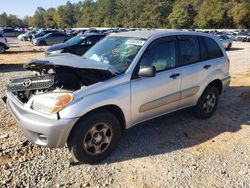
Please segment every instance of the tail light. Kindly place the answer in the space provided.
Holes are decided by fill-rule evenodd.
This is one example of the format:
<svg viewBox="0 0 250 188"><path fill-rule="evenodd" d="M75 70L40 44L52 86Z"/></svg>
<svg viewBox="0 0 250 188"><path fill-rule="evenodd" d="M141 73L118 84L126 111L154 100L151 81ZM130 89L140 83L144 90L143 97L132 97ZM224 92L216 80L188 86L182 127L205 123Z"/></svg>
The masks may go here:
<svg viewBox="0 0 250 188"><path fill-rule="evenodd" d="M5 37L5 41L7 44L7 39Z"/></svg>

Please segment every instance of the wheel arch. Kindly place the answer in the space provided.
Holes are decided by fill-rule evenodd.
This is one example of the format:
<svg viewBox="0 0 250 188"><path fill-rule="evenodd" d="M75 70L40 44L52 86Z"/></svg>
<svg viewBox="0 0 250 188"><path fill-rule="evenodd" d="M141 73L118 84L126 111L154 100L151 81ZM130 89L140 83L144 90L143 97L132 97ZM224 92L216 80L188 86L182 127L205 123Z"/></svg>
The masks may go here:
<svg viewBox="0 0 250 188"><path fill-rule="evenodd" d="M6 50L7 48L6 44L3 44L5 43L0 42L0 46L3 46Z"/></svg>
<svg viewBox="0 0 250 188"><path fill-rule="evenodd" d="M214 80L208 84L206 88L205 89L212 85L216 87L217 87L217 88L219 92L219 94L221 94L223 89L223 85L221 80L217 79Z"/></svg>
<svg viewBox="0 0 250 188"><path fill-rule="evenodd" d="M93 109L81 116L81 118L83 118L89 115L90 114L94 113L98 111L103 111L101 110L107 111L111 113L117 117L118 121L119 121L121 126L121 130L124 131L126 128L126 122L124 114L121 108L116 105L112 104L108 105L106 105ZM74 127L73 125L72 130Z"/></svg>

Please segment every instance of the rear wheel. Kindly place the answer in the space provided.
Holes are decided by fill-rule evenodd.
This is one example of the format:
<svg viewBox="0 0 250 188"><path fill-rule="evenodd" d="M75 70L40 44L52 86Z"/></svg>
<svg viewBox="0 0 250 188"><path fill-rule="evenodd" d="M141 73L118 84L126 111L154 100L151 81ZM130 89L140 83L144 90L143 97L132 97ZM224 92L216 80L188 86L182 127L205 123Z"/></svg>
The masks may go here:
<svg viewBox="0 0 250 188"><path fill-rule="evenodd" d="M121 127L119 122L117 118L111 113L107 111L99 111L90 114L84 117L78 121L73 129L70 134L69 138L67 142L68 148L75 159L83 163L88 163L92 164L101 160L108 156L113 150L117 144L119 140L121 132Z"/></svg>
<svg viewBox="0 0 250 188"><path fill-rule="evenodd" d="M213 114L217 107L219 96L219 92L217 87L213 85L211 85L206 88L199 100L197 104L193 109L193 112L196 117L200 119L205 119L210 118Z"/></svg>
<svg viewBox="0 0 250 188"><path fill-rule="evenodd" d="M0 54L5 53L5 49L4 46L0 45Z"/></svg>

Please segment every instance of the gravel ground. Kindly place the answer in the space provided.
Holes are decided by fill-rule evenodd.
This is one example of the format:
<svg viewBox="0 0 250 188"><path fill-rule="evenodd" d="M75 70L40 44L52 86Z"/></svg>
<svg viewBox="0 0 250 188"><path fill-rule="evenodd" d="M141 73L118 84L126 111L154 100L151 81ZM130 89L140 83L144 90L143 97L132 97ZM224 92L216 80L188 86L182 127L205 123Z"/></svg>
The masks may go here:
<svg viewBox="0 0 250 188"><path fill-rule="evenodd" d="M250 187L250 116L249 112L250 100L250 43L234 43L234 48L228 52L231 62L231 73L233 78L230 88L223 93L217 110L213 117L207 120L197 120L186 110L158 118L136 126L128 130L123 134L119 146L111 156L97 165L90 165L74 163L66 147L61 149L50 149L33 145L28 142L16 125L15 121L1 100L0 104L0 187L125 187L139 187L143 188L156 187ZM18 59L18 54L12 53L7 56L0 56L0 63L5 65L0 65L0 96L4 95L4 91L9 78L21 74L27 74L19 64L12 65L8 64L8 58ZM38 54L23 52L26 58L33 58Z"/></svg>

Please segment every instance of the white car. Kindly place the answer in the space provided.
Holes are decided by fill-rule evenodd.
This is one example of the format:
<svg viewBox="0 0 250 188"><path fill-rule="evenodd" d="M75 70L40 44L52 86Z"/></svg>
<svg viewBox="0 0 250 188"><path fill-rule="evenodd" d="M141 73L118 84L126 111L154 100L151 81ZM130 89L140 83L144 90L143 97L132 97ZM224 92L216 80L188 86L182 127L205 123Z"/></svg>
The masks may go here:
<svg viewBox="0 0 250 188"><path fill-rule="evenodd" d="M33 34L34 34L37 32L34 30L30 31L28 31L25 33L18 35L18 37L17 38L22 41L26 41L31 39Z"/></svg>
<svg viewBox="0 0 250 188"><path fill-rule="evenodd" d="M7 40L1 33L0 36L0 54L5 53L6 50L9 49L9 44L8 46Z"/></svg>
<svg viewBox="0 0 250 188"><path fill-rule="evenodd" d="M231 39L226 35L218 35L218 37L220 40L223 46L226 50L230 50L230 49L232 46L233 40Z"/></svg>

